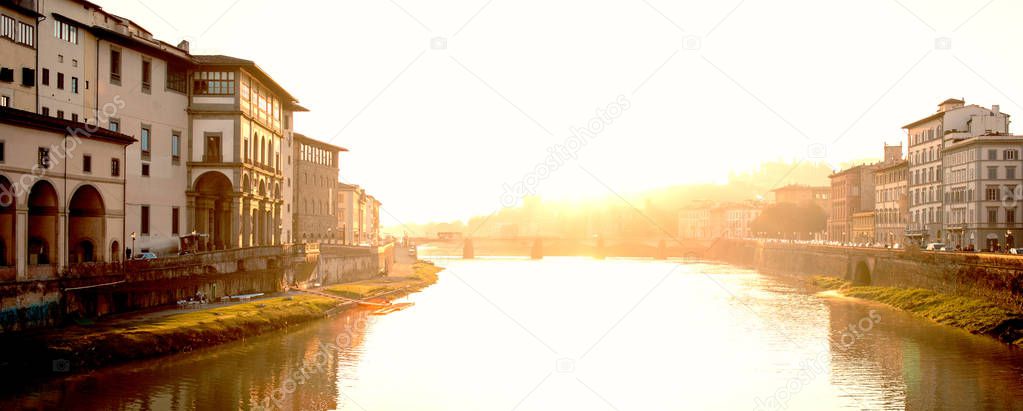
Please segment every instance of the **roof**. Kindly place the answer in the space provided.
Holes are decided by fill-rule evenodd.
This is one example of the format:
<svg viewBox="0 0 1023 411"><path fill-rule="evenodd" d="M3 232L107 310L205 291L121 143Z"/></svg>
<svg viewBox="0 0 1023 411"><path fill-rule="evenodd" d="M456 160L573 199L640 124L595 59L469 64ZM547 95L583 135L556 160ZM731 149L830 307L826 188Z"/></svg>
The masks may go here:
<svg viewBox="0 0 1023 411"><path fill-rule="evenodd" d="M770 191L775 192L793 190L815 190L830 189L830 187L822 186L813 186L802 184L790 184Z"/></svg>
<svg viewBox="0 0 1023 411"><path fill-rule="evenodd" d="M297 139L301 140L332 150L340 152L348 152L349 150L343 147L337 146L318 140L297 132L294 133L294 135Z"/></svg>
<svg viewBox="0 0 1023 411"><path fill-rule="evenodd" d="M263 70L253 61L225 55L193 55L192 60L196 65L211 66L245 67L251 69L256 76L283 94L287 101L283 102L291 108L296 107L301 108L301 106L297 106L298 100L289 93L283 86L278 83L268 74ZM303 109L295 111L308 111Z"/></svg>
<svg viewBox="0 0 1023 411"><path fill-rule="evenodd" d="M135 142L135 138L94 125L46 116L27 111L4 107L0 107L0 124L7 124L22 127L68 134L79 137L110 142L123 145L129 145Z"/></svg>
<svg viewBox="0 0 1023 411"><path fill-rule="evenodd" d="M960 103L965 104L965 101L960 99L950 98L940 103L939 105L943 105L953 103Z"/></svg>
<svg viewBox="0 0 1023 411"><path fill-rule="evenodd" d="M35 6L35 1L31 0L0 0L0 7L5 7L19 12L25 15L33 17L42 17L43 15L37 12Z"/></svg>
<svg viewBox="0 0 1023 411"><path fill-rule="evenodd" d="M904 167L908 165L908 160L904 159L900 159L902 160L898 160L890 162L884 162L877 164L877 168L874 172L900 167Z"/></svg>

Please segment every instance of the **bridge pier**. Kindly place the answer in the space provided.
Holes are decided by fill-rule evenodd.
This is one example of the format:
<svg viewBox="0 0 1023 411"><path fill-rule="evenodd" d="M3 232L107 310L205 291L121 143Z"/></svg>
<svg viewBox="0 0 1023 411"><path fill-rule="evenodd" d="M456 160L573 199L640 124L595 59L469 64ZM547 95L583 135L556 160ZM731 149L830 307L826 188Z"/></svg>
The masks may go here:
<svg viewBox="0 0 1023 411"><path fill-rule="evenodd" d="M471 238L464 239L462 259L474 259L474 249L473 242Z"/></svg>
<svg viewBox="0 0 1023 411"><path fill-rule="evenodd" d="M659 260L663 260L667 259L667 256L666 243L664 239L661 239L658 244L658 248L655 257L655 259Z"/></svg>
<svg viewBox="0 0 1023 411"><path fill-rule="evenodd" d="M530 254L531 259L538 260L543 258L543 244L541 238L537 237L534 241L531 251L531 256Z"/></svg>

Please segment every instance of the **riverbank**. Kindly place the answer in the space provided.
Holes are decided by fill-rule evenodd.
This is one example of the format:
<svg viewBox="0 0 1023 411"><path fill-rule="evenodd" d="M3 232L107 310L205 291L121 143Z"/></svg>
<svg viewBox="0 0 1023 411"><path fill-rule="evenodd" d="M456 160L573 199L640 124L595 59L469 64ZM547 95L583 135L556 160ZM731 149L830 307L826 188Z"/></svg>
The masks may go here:
<svg viewBox="0 0 1023 411"><path fill-rule="evenodd" d="M0 355L0 372L8 379L20 379L25 376L51 376L58 373L84 371L108 365L196 350L279 330L320 318L359 305L327 297L291 292L286 295L237 304L200 309L180 309L167 315L142 314L99 321L93 324L75 325L32 333L0 337L0 344L6 348ZM383 294L392 299L418 291L436 282L440 268L428 262L419 261L412 264L397 264L391 276L325 287L322 291L353 299L370 298Z"/></svg>
<svg viewBox="0 0 1023 411"><path fill-rule="evenodd" d="M903 288L872 286L856 286L839 278L823 276L813 276L809 281L821 289L834 291L844 296L879 302L936 322L940 324L956 327L974 334L986 335L1007 343L1023 348L1023 313L1012 312L998 305L978 299L944 294L929 290L914 288Z"/></svg>

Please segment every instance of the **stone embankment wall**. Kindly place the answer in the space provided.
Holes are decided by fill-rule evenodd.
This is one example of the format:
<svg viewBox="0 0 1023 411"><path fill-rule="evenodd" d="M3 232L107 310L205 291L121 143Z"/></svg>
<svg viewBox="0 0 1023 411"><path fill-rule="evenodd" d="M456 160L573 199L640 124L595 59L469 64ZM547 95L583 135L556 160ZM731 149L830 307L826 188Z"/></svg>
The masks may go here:
<svg viewBox="0 0 1023 411"><path fill-rule="evenodd" d="M1012 309L1023 310L1023 256L1018 256L978 253L949 253L823 246L744 240L724 240L715 244L706 254L707 258L750 267L767 272L807 275L825 275L843 278L858 284L899 287L923 288L949 294L982 298Z"/></svg>

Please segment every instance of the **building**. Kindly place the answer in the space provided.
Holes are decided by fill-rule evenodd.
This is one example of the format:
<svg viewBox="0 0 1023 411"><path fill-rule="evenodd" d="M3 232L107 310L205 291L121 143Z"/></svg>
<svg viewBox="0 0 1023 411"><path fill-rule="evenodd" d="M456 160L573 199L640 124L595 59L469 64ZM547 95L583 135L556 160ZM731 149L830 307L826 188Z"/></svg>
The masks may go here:
<svg viewBox="0 0 1023 411"><path fill-rule="evenodd" d="M830 194L831 188L828 186L812 186L795 184L791 184L774 190L774 203L787 203L801 205L812 203L818 206L827 215L830 211Z"/></svg>
<svg viewBox="0 0 1023 411"><path fill-rule="evenodd" d="M888 245L901 244L905 242L905 234L908 217L908 194L907 187L908 161L901 159L901 154L898 159L888 159L879 165L874 173L875 187L875 202L874 213L875 217L874 242Z"/></svg>
<svg viewBox="0 0 1023 411"><path fill-rule="evenodd" d="M340 210L337 214L340 227L344 235L344 244L353 245L378 245L380 238L380 225L379 214L382 203L372 196L368 194L360 186L338 182L338 194Z"/></svg>
<svg viewBox="0 0 1023 411"><path fill-rule="evenodd" d="M0 2L0 107L9 107L36 113L36 92L37 42L36 36L39 13L36 13L35 0L14 0Z"/></svg>
<svg viewBox="0 0 1023 411"><path fill-rule="evenodd" d="M723 210L724 218L724 236L728 238L750 238L754 236L751 226L753 222L762 213L762 205L758 202L749 201L741 203L729 204L718 207Z"/></svg>
<svg viewBox="0 0 1023 411"><path fill-rule="evenodd" d="M942 201L945 229L942 239L948 246L993 251L1016 247L1015 237L1023 230L1019 215L1023 166L1020 154L1023 149L1023 136L993 133L966 138L948 138L942 158L944 168Z"/></svg>
<svg viewBox="0 0 1023 411"><path fill-rule="evenodd" d="M679 211L679 219L677 235L679 239L687 240L689 239L702 240L710 238L711 234L709 229L710 221L710 212L709 207L693 205Z"/></svg>
<svg viewBox="0 0 1023 411"><path fill-rule="evenodd" d="M195 231L208 234L213 248L218 249L282 244L284 193L282 186L286 184L283 166L291 141L285 138L295 111L305 111L290 94L252 61L226 56L212 55L208 56L193 56L194 68L190 75L190 135L188 147L191 159L188 163L188 192L189 225Z"/></svg>
<svg viewBox="0 0 1023 411"><path fill-rule="evenodd" d="M53 280L70 264L120 261L126 240L124 198L126 180L124 170L126 147L136 142L130 136L89 125L4 107L0 109L0 193L0 276L5 281Z"/></svg>
<svg viewBox="0 0 1023 411"><path fill-rule="evenodd" d="M903 126L907 133L909 166L908 174L909 221L906 235L915 243L921 245L944 238L942 208L942 179L944 174L942 170L942 151L946 141L955 140L986 134L1008 132L1008 115L1000 112L997 104L990 109L974 105L966 105L964 100L956 99L948 99L939 104L937 112Z"/></svg>
<svg viewBox="0 0 1023 411"><path fill-rule="evenodd" d="M300 242L336 241L341 242L343 235L339 218L336 214L340 211L338 191L339 153L347 149L319 141L298 133L294 133L295 143L295 159L294 182L296 189L294 193L295 207L293 223L296 240Z"/></svg>
<svg viewBox="0 0 1023 411"><path fill-rule="evenodd" d="M870 243L874 241L875 237L875 210L856 212L852 216L851 230L852 234L850 240L857 243Z"/></svg>
<svg viewBox="0 0 1023 411"><path fill-rule="evenodd" d="M829 215L827 226L829 241L854 242L853 217L858 213L874 210L874 172L878 165L858 165L831 175L831 211Z"/></svg>

